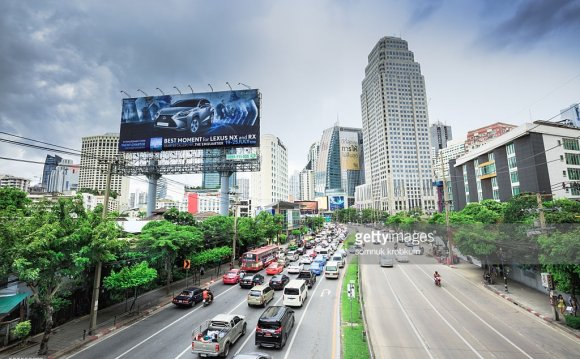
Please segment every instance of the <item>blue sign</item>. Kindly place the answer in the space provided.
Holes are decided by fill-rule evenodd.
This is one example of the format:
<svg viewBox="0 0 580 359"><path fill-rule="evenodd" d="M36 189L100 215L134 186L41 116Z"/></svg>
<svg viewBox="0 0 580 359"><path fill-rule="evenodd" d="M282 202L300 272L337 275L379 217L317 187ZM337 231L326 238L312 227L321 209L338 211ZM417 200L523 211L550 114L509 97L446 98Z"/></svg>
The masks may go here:
<svg viewBox="0 0 580 359"><path fill-rule="evenodd" d="M333 211L336 210L340 209L344 209L345 205L345 200L344 196L329 196L329 210Z"/></svg>

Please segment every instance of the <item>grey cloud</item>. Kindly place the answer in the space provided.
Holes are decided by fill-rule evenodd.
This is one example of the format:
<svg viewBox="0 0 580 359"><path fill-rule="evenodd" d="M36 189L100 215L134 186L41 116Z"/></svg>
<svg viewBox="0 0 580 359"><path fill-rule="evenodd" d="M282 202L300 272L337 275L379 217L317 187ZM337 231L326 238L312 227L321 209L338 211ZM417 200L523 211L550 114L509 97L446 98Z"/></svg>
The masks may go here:
<svg viewBox="0 0 580 359"><path fill-rule="evenodd" d="M410 25L419 23L424 21L430 18L436 11L442 7L444 0L421 0L423 1L413 2L414 8L410 17L409 21Z"/></svg>

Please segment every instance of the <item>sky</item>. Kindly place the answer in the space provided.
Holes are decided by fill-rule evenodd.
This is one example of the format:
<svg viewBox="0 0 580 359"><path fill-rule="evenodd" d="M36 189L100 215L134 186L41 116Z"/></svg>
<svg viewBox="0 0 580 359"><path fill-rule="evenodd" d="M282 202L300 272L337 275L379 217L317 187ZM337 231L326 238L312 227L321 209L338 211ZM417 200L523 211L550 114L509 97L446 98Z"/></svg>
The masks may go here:
<svg viewBox="0 0 580 359"><path fill-rule="evenodd" d="M499 121L519 125L532 120L548 120L559 116L559 111L580 100L580 1L566 0L471 0L380 0L203 1L170 0L158 1L134 0L100 1L4 0L0 15L0 173L29 178L35 183L42 174L42 165L22 161L43 161L51 151L14 145L4 140L34 143L11 135L80 150L82 137L120 131L122 90L134 97L142 96L138 89L150 95L177 93L174 86L186 93L192 87L195 92L225 91L229 82L234 89L245 89L240 83L259 89L262 95L261 132L277 135L288 148L289 174L306 166L309 145L320 139L323 130L337 124L361 128L360 93L368 54L382 36L397 36L407 41L425 78L430 122L443 121L452 127L454 138L465 136L467 131ZM175 176L180 181L199 186L199 176ZM79 157L60 155L80 163Z"/></svg>

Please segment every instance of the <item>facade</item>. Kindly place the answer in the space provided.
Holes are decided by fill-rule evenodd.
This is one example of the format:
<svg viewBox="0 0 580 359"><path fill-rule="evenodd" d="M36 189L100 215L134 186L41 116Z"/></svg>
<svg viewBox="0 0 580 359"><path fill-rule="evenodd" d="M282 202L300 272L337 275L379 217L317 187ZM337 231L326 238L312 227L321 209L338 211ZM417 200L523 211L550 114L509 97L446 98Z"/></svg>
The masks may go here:
<svg viewBox="0 0 580 359"><path fill-rule="evenodd" d="M207 189L219 189L221 186L221 178L219 173L215 172L204 172L202 175L202 188ZM216 161L216 156L223 156L223 149L203 149L204 164L213 162L211 161ZM229 178L229 185L230 189L234 188L236 184L236 173L233 173Z"/></svg>
<svg viewBox="0 0 580 359"><path fill-rule="evenodd" d="M306 168L312 170L316 169L316 164L318 157L320 143L318 142L314 142L310 147L308 154L308 162Z"/></svg>
<svg viewBox="0 0 580 359"><path fill-rule="evenodd" d="M363 153L362 148L362 130L357 128L341 127L337 125L324 131L320 142L314 175L315 195L320 196L339 193L344 194L349 197L354 198L355 187L360 185L363 177L362 174Z"/></svg>
<svg viewBox="0 0 580 359"><path fill-rule="evenodd" d="M438 151L447 147L447 143L452 139L452 135L451 126L446 125L440 122L432 123L429 129L429 136L431 148L435 148L435 156L437 156Z"/></svg>
<svg viewBox="0 0 580 359"><path fill-rule="evenodd" d="M119 134L115 133L106 133L106 134L82 138L81 159L79 176L78 189L90 189L105 192L107 181L107 164L104 162L113 161L118 154L118 148ZM111 177L111 183L110 190L120 194L119 203L122 205L118 208L112 210L122 210L128 208L129 196L128 190L129 186L129 180L119 175L113 174Z"/></svg>
<svg viewBox="0 0 580 359"><path fill-rule="evenodd" d="M156 192L156 196L157 202L158 200L167 198L167 192L168 186L167 179L164 177L160 177L157 182ZM159 206L157 203L157 207L160 208Z"/></svg>
<svg viewBox="0 0 580 359"><path fill-rule="evenodd" d="M469 131L467 134L467 138L465 142L465 150L470 151L477 148L494 139L504 134L517 127L518 126L504 123L498 122L493 124Z"/></svg>
<svg viewBox="0 0 580 359"><path fill-rule="evenodd" d="M407 42L397 37L382 37L368 56L368 64L365 69L365 77L362 82L361 107L362 114L365 173L365 184L371 185L371 198L373 202L370 208L391 213L420 209L426 212L435 208L435 197L432 185L432 173L425 82L421 72L419 63L415 62L413 52L409 51ZM364 203L365 209L370 205L367 199Z"/></svg>
<svg viewBox="0 0 580 359"><path fill-rule="evenodd" d="M250 195L250 180L247 178L238 178L237 181L237 185L238 189L237 191L239 195L239 199L242 200L248 200Z"/></svg>
<svg viewBox="0 0 580 359"><path fill-rule="evenodd" d="M439 151L438 156L434 158L433 164L434 178L436 180L443 180L444 176L449 182L449 168L448 164L450 160L456 159L460 157L465 154L465 139L459 139L448 142L447 147Z"/></svg>
<svg viewBox="0 0 580 359"><path fill-rule="evenodd" d="M219 214L220 200L219 192L192 192L186 193L187 203L187 212L194 214L206 212L213 212Z"/></svg>
<svg viewBox="0 0 580 359"><path fill-rule="evenodd" d="M49 192L56 192L63 193L77 190L79 179L80 165L73 165L72 160L68 159L61 159L60 163L56 167L49 175L48 187L45 189Z"/></svg>
<svg viewBox="0 0 580 359"><path fill-rule="evenodd" d="M57 155L52 156L47 154L45 161L43 169L42 184L44 191L49 191L50 185L50 177L52 173L60 163L63 159Z"/></svg>
<svg viewBox="0 0 580 359"><path fill-rule="evenodd" d="M314 201L315 197L314 171L310 169L305 169L300 172L299 176L300 188L300 194L299 199L302 201Z"/></svg>
<svg viewBox="0 0 580 359"><path fill-rule="evenodd" d="M263 207L274 202L287 200L289 194L288 179L288 157L287 148L279 138L270 134L260 135L261 171L251 173L251 179L250 198L254 208Z"/></svg>
<svg viewBox="0 0 580 359"><path fill-rule="evenodd" d="M301 199L300 194L300 180L299 173L300 172L296 171L289 177L289 196L288 200L292 202Z"/></svg>
<svg viewBox="0 0 580 359"><path fill-rule="evenodd" d="M507 201L513 196L526 192L535 193L551 194L556 198L567 198L580 201L580 129L536 120L533 124L525 124L505 134L453 161L450 167L454 209L460 210L470 203L490 199L498 201Z"/></svg>
<svg viewBox="0 0 580 359"><path fill-rule="evenodd" d="M28 192L30 186L31 180L23 178L13 176L9 175L0 175L0 187L12 187L22 190L20 191Z"/></svg>
<svg viewBox="0 0 580 359"><path fill-rule="evenodd" d="M573 104L567 108L560 111L561 119L560 123L580 128L580 104Z"/></svg>

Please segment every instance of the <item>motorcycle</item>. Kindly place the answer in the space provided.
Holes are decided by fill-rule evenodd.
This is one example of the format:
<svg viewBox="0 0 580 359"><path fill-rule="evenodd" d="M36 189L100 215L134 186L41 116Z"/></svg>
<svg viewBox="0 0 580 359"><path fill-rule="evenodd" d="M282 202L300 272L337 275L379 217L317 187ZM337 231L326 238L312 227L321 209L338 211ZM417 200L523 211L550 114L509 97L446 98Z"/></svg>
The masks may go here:
<svg viewBox="0 0 580 359"><path fill-rule="evenodd" d="M434 280L436 286L441 287L441 277L437 276L439 277L435 277Z"/></svg>
<svg viewBox="0 0 580 359"><path fill-rule="evenodd" d="M202 303L203 305L203 307L205 307L209 305L213 302L213 294L210 290L209 292L209 298L207 299L203 299Z"/></svg>

